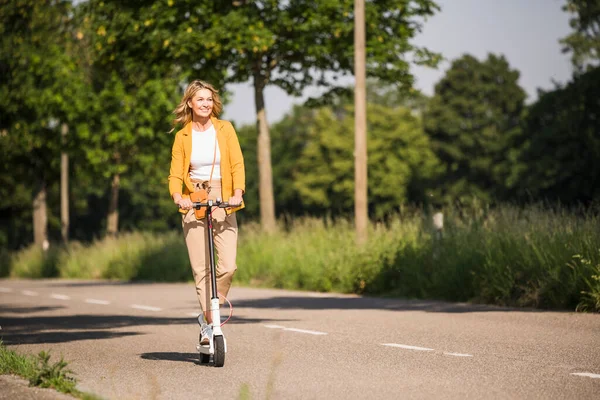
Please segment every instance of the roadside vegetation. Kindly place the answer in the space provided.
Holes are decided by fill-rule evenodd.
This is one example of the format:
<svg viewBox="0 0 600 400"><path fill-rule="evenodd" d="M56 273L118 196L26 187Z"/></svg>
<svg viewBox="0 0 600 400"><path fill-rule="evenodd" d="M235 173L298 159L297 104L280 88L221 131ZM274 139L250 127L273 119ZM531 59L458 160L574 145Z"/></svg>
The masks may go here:
<svg viewBox="0 0 600 400"><path fill-rule="evenodd" d="M370 224L369 243L363 247L355 246L352 222L345 219L297 218L281 224L277 235L262 234L258 224L246 223L241 227L235 283L249 286L429 299L563 310L600 311L600 221L596 213L535 206L524 208L508 206L494 208L478 206L446 210L443 232L433 230L430 213L421 210L403 211L381 222ZM185 245L180 232L158 233L133 232L84 244L72 242L67 248L55 247L45 255L33 247L15 253L3 268L10 277L27 278L56 277L78 279L140 280L171 282L191 280L191 275Z"/></svg>
<svg viewBox="0 0 600 400"><path fill-rule="evenodd" d="M0 339L0 374L9 374L21 376L29 381L30 385L43 388L51 388L63 393L68 394L80 399L89 400L99 400L100 398L94 395L80 391L76 389L76 380L72 375L72 371L67 368L68 364L62 358L58 361L54 363L50 362L50 352L41 351L37 356L23 355L7 348Z"/></svg>

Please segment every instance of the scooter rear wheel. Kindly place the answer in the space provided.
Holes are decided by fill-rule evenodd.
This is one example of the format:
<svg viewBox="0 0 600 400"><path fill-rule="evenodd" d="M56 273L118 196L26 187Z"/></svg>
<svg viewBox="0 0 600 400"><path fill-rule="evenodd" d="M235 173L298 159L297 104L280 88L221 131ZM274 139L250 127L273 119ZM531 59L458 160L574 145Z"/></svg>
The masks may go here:
<svg viewBox="0 0 600 400"><path fill-rule="evenodd" d="M217 367L223 367L225 360L225 347L224 340L223 336L215 336L214 339L214 366Z"/></svg>

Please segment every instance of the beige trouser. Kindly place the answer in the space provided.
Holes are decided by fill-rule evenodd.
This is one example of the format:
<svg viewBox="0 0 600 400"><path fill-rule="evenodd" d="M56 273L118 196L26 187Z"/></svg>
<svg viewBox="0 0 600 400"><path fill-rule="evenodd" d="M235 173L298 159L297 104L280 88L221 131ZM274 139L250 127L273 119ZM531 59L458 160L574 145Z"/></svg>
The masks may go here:
<svg viewBox="0 0 600 400"><path fill-rule="evenodd" d="M196 220L193 208L185 214L182 219L183 230L195 282L198 300L203 311L209 311L212 294L210 275L210 264L207 229L207 219ZM226 214L225 209L214 207L212 212L213 220L213 234L216 257L218 260L216 268L216 281L220 304L224 304L224 297L228 294L234 274L237 268L236 263L237 239L238 228L235 213ZM213 181L209 195L209 199L216 200L217 197L221 197L220 181ZM196 190L202 187L200 182L194 182ZM225 202L229 199L221 199Z"/></svg>

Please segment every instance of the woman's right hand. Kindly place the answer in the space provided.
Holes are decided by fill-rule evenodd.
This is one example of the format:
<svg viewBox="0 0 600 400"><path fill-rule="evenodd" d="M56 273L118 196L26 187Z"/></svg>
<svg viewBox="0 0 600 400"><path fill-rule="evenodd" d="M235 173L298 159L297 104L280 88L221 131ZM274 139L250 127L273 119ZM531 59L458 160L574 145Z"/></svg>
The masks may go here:
<svg viewBox="0 0 600 400"><path fill-rule="evenodd" d="M175 201L174 201L176 205L178 205L179 208L184 210L188 210L193 208L193 204L191 200L188 198L184 198L182 197Z"/></svg>

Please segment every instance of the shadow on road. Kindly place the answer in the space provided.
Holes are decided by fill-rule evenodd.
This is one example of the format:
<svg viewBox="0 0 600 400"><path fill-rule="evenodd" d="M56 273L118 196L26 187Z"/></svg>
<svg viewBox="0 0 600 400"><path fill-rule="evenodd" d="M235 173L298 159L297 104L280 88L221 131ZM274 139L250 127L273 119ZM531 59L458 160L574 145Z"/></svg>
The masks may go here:
<svg viewBox="0 0 600 400"><path fill-rule="evenodd" d="M234 315L226 324L256 324L261 323L284 322L290 322L297 321L297 319L283 319L279 318L275 319L265 318L252 318L238 317ZM224 321L223 314L222 312L222 321Z"/></svg>
<svg viewBox="0 0 600 400"><path fill-rule="evenodd" d="M83 340L107 339L142 334L142 332L131 332L115 331L115 329L122 328L158 325L195 324L194 318L178 318L125 315L85 315L23 316L34 312L45 311L54 307L12 307L4 305L0 308L0 324L2 328L0 335L3 342L7 345L53 343L59 343ZM19 317L7 316L5 314L19 314Z"/></svg>
<svg viewBox="0 0 600 400"><path fill-rule="evenodd" d="M128 286L151 286L173 284L185 284L185 282L167 282L138 280L132 281L97 280L87 281L79 281L57 280L53 281L49 280L46 282L48 286L58 288L63 287L67 288L72 287L88 287L111 286L117 287ZM187 284L193 287L193 282L188 282Z"/></svg>
<svg viewBox="0 0 600 400"><path fill-rule="evenodd" d="M43 315L26 315L37 312L51 311L65 307L29 307L0 305L0 338L6 345L58 343L86 340L106 339L145 334L144 332L130 331L124 333L123 328L132 328L144 326L179 325L197 325L196 319L192 317L161 317L126 315L55 315L51 316ZM227 323L231 325L294 321L289 319L248 318L234 315Z"/></svg>
<svg viewBox="0 0 600 400"><path fill-rule="evenodd" d="M79 331L75 332L67 331L40 332L26 333L13 333L8 330L5 333L3 329L3 333L0 337L6 346L7 345L43 344L42 343L52 344L85 340L89 340L108 339L137 335L140 333L134 332L122 332L100 331Z"/></svg>
<svg viewBox="0 0 600 400"><path fill-rule="evenodd" d="M22 314L53 311L60 309L64 309L64 306L47 306L27 307L11 306L7 307L6 305L0 305L0 312L9 312L15 314Z"/></svg>
<svg viewBox="0 0 600 400"><path fill-rule="evenodd" d="M450 303L437 301L390 299L362 297L329 297L325 296L313 297L289 296L275 296L275 297L256 299L236 299L235 304L236 308L294 309L315 310L338 309L348 310L352 309L359 310L373 309L395 311L416 311L446 313L491 312L506 312L510 311L531 312L544 312L544 310L517 308L500 307L488 305L482 305L458 303Z"/></svg>
<svg viewBox="0 0 600 400"><path fill-rule="evenodd" d="M139 356L143 359L150 360L170 361L181 362L190 362L195 364L202 365L199 361L199 353L188 353L166 352L153 352L151 353L144 353Z"/></svg>

